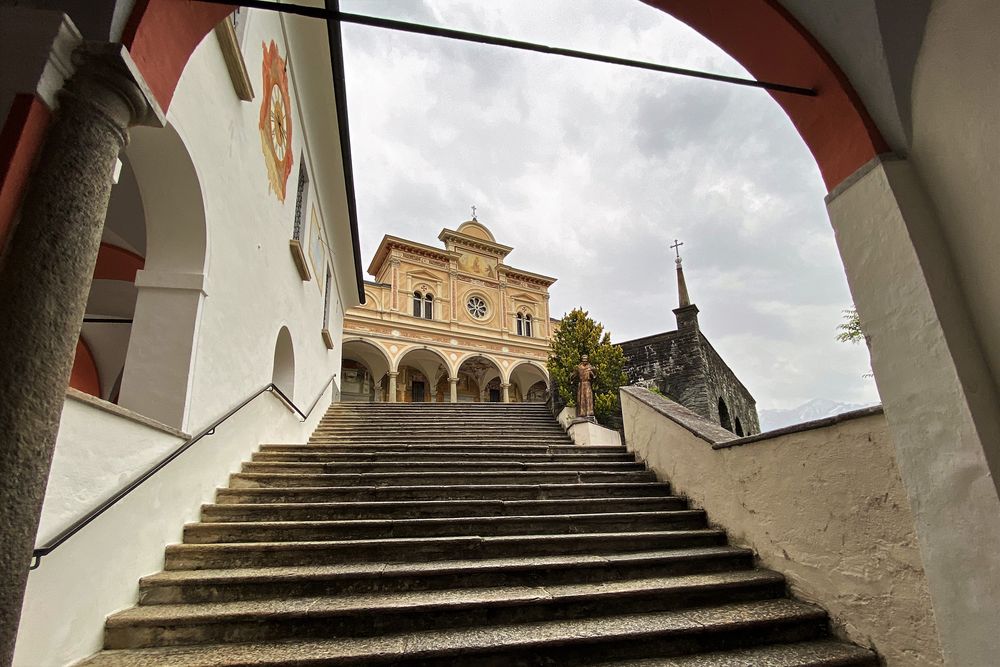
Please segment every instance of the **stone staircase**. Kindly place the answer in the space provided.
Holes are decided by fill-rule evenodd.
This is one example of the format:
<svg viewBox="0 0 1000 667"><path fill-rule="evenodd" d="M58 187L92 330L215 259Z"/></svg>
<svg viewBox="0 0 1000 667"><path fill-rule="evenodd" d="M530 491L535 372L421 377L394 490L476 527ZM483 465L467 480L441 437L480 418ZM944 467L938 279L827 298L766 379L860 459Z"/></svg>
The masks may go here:
<svg viewBox="0 0 1000 667"><path fill-rule="evenodd" d="M726 536L619 447L574 447L542 404L335 404L328 412L307 445L264 445L202 513L202 522L186 526L183 543L167 547L165 571L140 580L139 605L107 619L105 650L81 663L90 666L191 666L363 664L448 665L661 665L674 667L878 665L874 653L830 639L825 611L786 597L783 576L754 566L751 552L727 545Z"/></svg>

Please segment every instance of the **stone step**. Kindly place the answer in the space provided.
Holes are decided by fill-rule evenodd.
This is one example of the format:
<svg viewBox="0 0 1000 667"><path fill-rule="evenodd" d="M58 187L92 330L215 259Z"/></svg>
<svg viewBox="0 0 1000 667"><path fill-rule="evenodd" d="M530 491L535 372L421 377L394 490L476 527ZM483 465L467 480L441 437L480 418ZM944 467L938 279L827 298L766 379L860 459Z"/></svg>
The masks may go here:
<svg viewBox="0 0 1000 667"><path fill-rule="evenodd" d="M423 518L463 516L469 517L542 515L547 514L572 514L682 510L688 507L683 497L655 497L596 498L510 501L501 499L487 500L436 500L380 502L273 503L239 504L208 504L202 506L201 520L210 523L252 521L300 521Z"/></svg>
<svg viewBox="0 0 1000 667"><path fill-rule="evenodd" d="M624 579L658 577L749 569L753 562L752 552L746 549L723 546L620 554L525 557L420 563L388 563L381 561L323 566L166 571L141 579L139 600L141 604L194 603L308 596L333 596L354 594L472 587L477 588L501 586L544 586L575 583L616 581Z"/></svg>
<svg viewBox="0 0 1000 667"><path fill-rule="evenodd" d="M583 664L614 659L685 655L717 649L720 645L735 649L771 643L791 643L811 641L826 635L827 616L820 608L788 600L767 600L701 608L584 618L411 632L368 638L205 645L104 651L81 663L82 667L143 667L168 664L174 667L256 665L418 664L425 665L500 665Z"/></svg>
<svg viewBox="0 0 1000 667"><path fill-rule="evenodd" d="M303 487L247 488L225 488L217 490L216 502L220 504L245 503L360 502L418 500L519 500L641 497L662 497L670 495L670 486L662 482L586 483L521 485L507 484L485 484L467 485L455 484L408 486Z"/></svg>
<svg viewBox="0 0 1000 667"><path fill-rule="evenodd" d="M520 446L538 446L543 447L560 446L574 446L568 436L557 438L548 437L542 438L526 438L513 436L481 437L440 436L428 437L387 436L383 437L353 436L329 436L319 435L310 438L306 444L350 445L409 444L482 446L487 447Z"/></svg>
<svg viewBox="0 0 1000 667"><path fill-rule="evenodd" d="M772 599L784 594L784 577L774 572L763 570L740 571L606 582L598 585L572 583L549 586L515 586L396 592L392 593L193 604L139 606L113 615L107 620L105 646L113 649L223 642L272 641L307 638L353 637L477 625L487 628L493 624L523 623L640 612L655 612L718 604Z"/></svg>
<svg viewBox="0 0 1000 667"><path fill-rule="evenodd" d="M627 451L624 447L616 446L539 445L495 445L491 446L466 444L452 445L409 444L401 442L396 444L358 445L285 444L265 444L260 447L261 452L365 453L384 452L423 452L460 453L491 453L560 454L598 454L621 454Z"/></svg>
<svg viewBox="0 0 1000 667"><path fill-rule="evenodd" d="M450 452L392 451L359 452L355 453L347 452L255 452L252 456L252 461L259 462L359 462L370 461L374 462L407 461L417 462L430 461L512 461L537 462L634 462L636 457L623 451L619 453L587 453L585 448L580 448L580 453L566 454L533 454L486 451L459 453Z"/></svg>
<svg viewBox="0 0 1000 667"><path fill-rule="evenodd" d="M645 466L637 462L572 461L568 462L534 462L487 460L473 461L418 461L372 462L297 462L251 461L242 464L242 472L255 473L339 474L344 473L435 472L462 471L497 472L545 472L600 471L621 472L645 470Z"/></svg>
<svg viewBox="0 0 1000 667"><path fill-rule="evenodd" d="M167 546L165 564L166 570L325 565L373 560L388 562L413 562L439 560L585 554L606 554L675 548L718 546L725 544L725 532L715 529L680 530L560 535L538 535L406 538L304 542L272 542L209 544L179 544Z"/></svg>
<svg viewBox="0 0 1000 667"><path fill-rule="evenodd" d="M646 658L603 661L593 667L718 667L725 665L749 667L877 667L881 664L874 652L856 646L831 640L820 640L787 644L775 644L724 651L717 651L667 658Z"/></svg>
<svg viewBox="0 0 1000 667"><path fill-rule="evenodd" d="M605 472L601 471L583 472L525 472L521 471L501 472L415 472L324 474L237 473L230 475L230 488L239 488L330 486L395 486L461 484L467 485L484 484L555 484L632 482L655 481L655 474L644 469L626 472Z"/></svg>
<svg viewBox="0 0 1000 667"><path fill-rule="evenodd" d="M465 536L614 533L623 530L645 531L698 529L706 525L704 512L700 510L672 510L647 512L539 515L535 516L451 517L408 519L376 519L364 520L195 523L184 526L183 541L187 544L207 544L287 541L291 542Z"/></svg>

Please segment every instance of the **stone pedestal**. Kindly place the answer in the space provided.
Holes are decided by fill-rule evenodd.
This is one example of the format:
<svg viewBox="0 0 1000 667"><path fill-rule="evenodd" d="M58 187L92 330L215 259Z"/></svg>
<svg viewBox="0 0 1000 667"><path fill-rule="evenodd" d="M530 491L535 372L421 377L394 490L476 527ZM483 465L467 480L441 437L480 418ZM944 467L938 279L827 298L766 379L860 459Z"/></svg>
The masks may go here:
<svg viewBox="0 0 1000 667"><path fill-rule="evenodd" d="M609 429L583 418L575 418L570 423L568 432L575 445L584 446L592 445L611 446L622 446L620 434L616 431Z"/></svg>

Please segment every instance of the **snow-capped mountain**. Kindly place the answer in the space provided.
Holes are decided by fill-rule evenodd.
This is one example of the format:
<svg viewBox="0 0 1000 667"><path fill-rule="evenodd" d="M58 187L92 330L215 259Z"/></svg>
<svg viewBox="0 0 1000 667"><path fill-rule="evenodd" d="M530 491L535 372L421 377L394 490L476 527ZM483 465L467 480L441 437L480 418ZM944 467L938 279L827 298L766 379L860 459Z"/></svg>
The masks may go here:
<svg viewBox="0 0 1000 667"><path fill-rule="evenodd" d="M845 403L824 399L813 399L795 408L787 409L766 409L758 411L762 431L768 431L796 424L819 419L870 406L871 404L859 404Z"/></svg>

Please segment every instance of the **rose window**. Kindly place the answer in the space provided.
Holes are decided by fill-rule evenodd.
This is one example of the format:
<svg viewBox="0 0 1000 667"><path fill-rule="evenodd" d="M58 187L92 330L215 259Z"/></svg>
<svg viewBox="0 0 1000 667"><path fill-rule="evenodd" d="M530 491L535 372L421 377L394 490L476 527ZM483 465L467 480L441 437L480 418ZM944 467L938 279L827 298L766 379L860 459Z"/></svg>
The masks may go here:
<svg viewBox="0 0 1000 667"><path fill-rule="evenodd" d="M475 319L483 319L486 315L488 311L487 305L484 299L478 296L471 296L467 303L467 310Z"/></svg>

